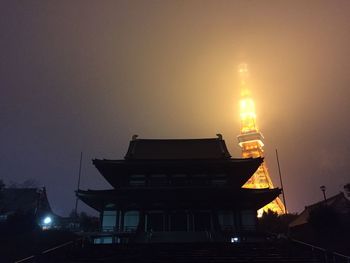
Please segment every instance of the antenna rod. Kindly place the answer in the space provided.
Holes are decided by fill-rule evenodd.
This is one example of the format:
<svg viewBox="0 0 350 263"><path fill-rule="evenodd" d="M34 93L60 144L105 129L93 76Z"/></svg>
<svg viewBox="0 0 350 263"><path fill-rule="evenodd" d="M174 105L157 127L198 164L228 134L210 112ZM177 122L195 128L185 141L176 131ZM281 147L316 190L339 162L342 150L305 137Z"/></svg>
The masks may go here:
<svg viewBox="0 0 350 263"><path fill-rule="evenodd" d="M281 172L279 160L277 148L276 151L276 156L278 167L280 182L282 190L283 201L285 208L285 214L287 214L287 207L286 202L284 189L283 185Z"/></svg>
<svg viewBox="0 0 350 263"><path fill-rule="evenodd" d="M83 154L81 151L80 156L79 170L78 179L77 186L77 190L79 190L80 186L81 172L82 162L82 158ZM76 196L75 208L74 212L75 210L75 214L76 218L78 216L77 212L78 204L78 196Z"/></svg>

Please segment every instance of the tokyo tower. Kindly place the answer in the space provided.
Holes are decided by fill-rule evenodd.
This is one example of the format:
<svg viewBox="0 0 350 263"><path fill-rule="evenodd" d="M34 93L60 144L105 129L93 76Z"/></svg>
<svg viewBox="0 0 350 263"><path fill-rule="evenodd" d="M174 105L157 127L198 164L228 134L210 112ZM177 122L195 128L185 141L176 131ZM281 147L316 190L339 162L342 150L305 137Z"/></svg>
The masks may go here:
<svg viewBox="0 0 350 263"><path fill-rule="evenodd" d="M237 138L242 151L242 158L259 157L264 157L263 142L264 137L258 129L256 122L256 118L255 105L250 92L248 84L249 73L248 72L247 64L241 64L239 67L239 82L241 92L240 109L240 121L241 125L240 134ZM246 183L243 187L248 188L253 188L257 189L264 188L274 188L272 181L265 162L264 161L255 173ZM279 214L283 214L286 212L285 207L280 198L276 198L276 199L262 208L258 212L258 217L262 216L263 212L270 210Z"/></svg>

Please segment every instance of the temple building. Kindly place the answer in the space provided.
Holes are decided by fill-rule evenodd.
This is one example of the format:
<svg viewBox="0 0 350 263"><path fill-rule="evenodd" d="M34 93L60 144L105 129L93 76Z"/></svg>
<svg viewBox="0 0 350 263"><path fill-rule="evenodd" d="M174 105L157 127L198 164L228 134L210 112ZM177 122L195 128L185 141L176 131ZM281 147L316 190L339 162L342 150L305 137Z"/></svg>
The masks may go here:
<svg viewBox="0 0 350 263"><path fill-rule="evenodd" d="M242 187L260 166L263 162L263 157L239 159L231 158L222 136L218 134L218 138L200 139L140 139L135 135L130 142L129 147L124 159L118 160L94 159L93 164L114 189L107 190L77 190L77 196L89 206L99 211L101 218L101 233L94 239L94 243L159 242L199 242L203 241L232 242L242 241L256 231L257 217L257 210L274 200L280 193L281 189L248 189Z"/></svg>
<svg viewBox="0 0 350 263"><path fill-rule="evenodd" d="M238 142L241 149L243 158L253 158L264 157L264 138L257 125L256 118L255 103L251 96L249 84L249 74L247 64L241 64L239 67L239 86L241 91L240 110L240 115L241 129L238 137ZM244 187L247 188L260 189L269 188L273 189L274 186L265 162L263 162L251 178L245 183ZM285 206L278 196L277 198L258 211L258 217L262 216L263 212L270 210L279 214L285 214L286 212Z"/></svg>

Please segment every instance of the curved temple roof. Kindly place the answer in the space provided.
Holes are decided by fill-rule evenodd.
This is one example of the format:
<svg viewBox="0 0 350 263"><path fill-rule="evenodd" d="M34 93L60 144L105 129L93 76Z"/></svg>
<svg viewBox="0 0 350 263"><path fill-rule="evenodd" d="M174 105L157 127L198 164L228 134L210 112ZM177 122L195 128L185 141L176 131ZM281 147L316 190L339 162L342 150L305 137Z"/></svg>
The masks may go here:
<svg viewBox="0 0 350 263"><path fill-rule="evenodd" d="M231 157L227 149L225 142L219 133L217 138L199 139L137 139L135 135L132 141L130 141L129 147L125 159L130 160L153 160L168 159L166 160L175 159L226 159Z"/></svg>
<svg viewBox="0 0 350 263"><path fill-rule="evenodd" d="M251 208L259 209L276 198L281 192L279 188L271 189L241 189L241 191L233 191L229 188L222 188L219 190L214 188L205 187L201 188L197 188L194 194L193 188L164 189L166 188L152 189L141 189L99 190L77 191L77 196L88 205L101 212L107 204L115 204L117 207L125 209L160 209L165 207L169 209L178 209L192 207L192 204L195 204L196 209L203 208L229 209L234 207L238 207L242 209ZM161 200L158 198L161 196Z"/></svg>
<svg viewBox="0 0 350 263"><path fill-rule="evenodd" d="M227 174L231 185L236 188L240 188L252 175L256 171L263 161L263 158L232 159L231 158L218 160L219 159L193 160L135 160L131 161L127 160L102 160L94 159L93 163L105 179L114 187L120 186L127 176L131 174L173 174L180 173L184 174L193 173L191 174L206 173L217 174L222 173Z"/></svg>

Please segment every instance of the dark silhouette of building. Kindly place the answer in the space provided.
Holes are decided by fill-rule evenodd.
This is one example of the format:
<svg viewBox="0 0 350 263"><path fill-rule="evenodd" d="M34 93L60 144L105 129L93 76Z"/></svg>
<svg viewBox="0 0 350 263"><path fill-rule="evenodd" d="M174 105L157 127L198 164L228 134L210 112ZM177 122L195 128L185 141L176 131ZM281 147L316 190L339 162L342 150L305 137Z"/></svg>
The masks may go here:
<svg viewBox="0 0 350 263"><path fill-rule="evenodd" d="M257 218L257 210L275 199L281 193L280 189L246 189L242 187L263 162L263 158L255 158L237 159L231 158L222 136L218 134L218 138L200 139L169 139L165 140L139 139L135 135L130 143L126 156L123 160L104 160L94 159L93 163L105 179L114 187L110 190L77 190L77 196L86 204L100 212L101 218L101 233L95 239L95 243L154 242L174 242L227 241L237 242L247 237L256 230Z"/></svg>
<svg viewBox="0 0 350 263"><path fill-rule="evenodd" d="M24 220L32 220L36 224L42 227L51 227L54 215L52 211L49 203L47 197L45 188L4 188L0 190L0 223L5 223L12 220L16 220L20 223Z"/></svg>
<svg viewBox="0 0 350 263"><path fill-rule="evenodd" d="M310 216L315 211L318 209L327 208L332 209L340 221L349 222L350 218L350 201L346 198L344 193L340 191L340 193L336 195L329 198L308 206L305 206L305 209L301 213L295 220L290 223L289 228L296 228L301 227L307 224L309 224Z"/></svg>
<svg viewBox="0 0 350 263"><path fill-rule="evenodd" d="M349 256L350 246L348 241L350 233L350 202L342 191L338 194L327 198L323 200L305 207L305 208L297 218L289 224L289 231L290 237L324 248L331 251L335 251Z"/></svg>

